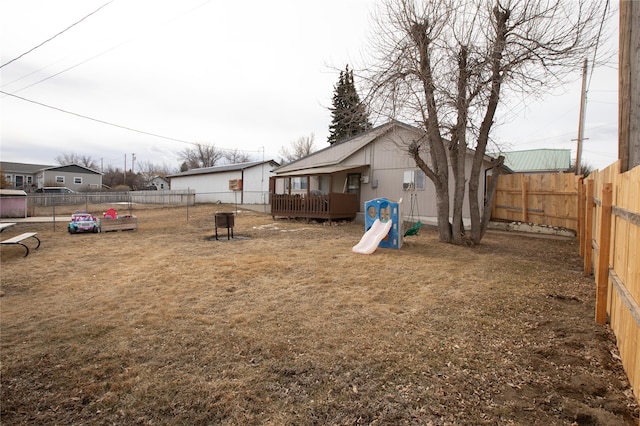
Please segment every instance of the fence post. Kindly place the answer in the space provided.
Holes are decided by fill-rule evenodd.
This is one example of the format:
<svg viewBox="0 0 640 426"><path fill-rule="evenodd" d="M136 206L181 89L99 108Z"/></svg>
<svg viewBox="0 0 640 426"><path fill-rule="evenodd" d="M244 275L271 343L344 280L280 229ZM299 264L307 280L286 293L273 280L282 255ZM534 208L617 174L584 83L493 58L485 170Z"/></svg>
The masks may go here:
<svg viewBox="0 0 640 426"><path fill-rule="evenodd" d="M606 310L607 304L608 281L609 273L609 266L612 208L612 183L605 183L603 186L601 201L602 201L601 210L600 231L598 261L598 273L596 279L597 290L596 295L596 301L595 318L597 323L606 324L607 314Z"/></svg>
<svg viewBox="0 0 640 426"><path fill-rule="evenodd" d="M580 256L584 257L586 244L585 239L585 224L586 202L585 185L584 178L580 177L578 181L578 220L577 224L578 229L577 232L579 244L580 244L579 249Z"/></svg>
<svg viewBox="0 0 640 426"><path fill-rule="evenodd" d="M528 196L527 191L528 193L528 178L525 174L522 177L522 213L522 222L527 224L528 220L528 204L527 200Z"/></svg>
<svg viewBox="0 0 640 426"><path fill-rule="evenodd" d="M593 234L593 226L594 204L593 200L594 186L594 180L592 178L586 182L587 187L586 190L585 214L584 235L584 273L587 277L592 274L593 250L592 244Z"/></svg>

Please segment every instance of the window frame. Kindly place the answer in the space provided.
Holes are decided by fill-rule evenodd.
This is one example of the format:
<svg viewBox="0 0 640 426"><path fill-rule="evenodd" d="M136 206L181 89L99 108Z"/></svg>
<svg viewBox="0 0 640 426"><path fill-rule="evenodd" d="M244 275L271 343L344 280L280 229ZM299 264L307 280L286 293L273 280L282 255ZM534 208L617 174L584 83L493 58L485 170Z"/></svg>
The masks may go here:
<svg viewBox="0 0 640 426"><path fill-rule="evenodd" d="M424 191L426 188L426 175L422 170L418 169L413 169L409 170L403 170L403 191Z"/></svg>

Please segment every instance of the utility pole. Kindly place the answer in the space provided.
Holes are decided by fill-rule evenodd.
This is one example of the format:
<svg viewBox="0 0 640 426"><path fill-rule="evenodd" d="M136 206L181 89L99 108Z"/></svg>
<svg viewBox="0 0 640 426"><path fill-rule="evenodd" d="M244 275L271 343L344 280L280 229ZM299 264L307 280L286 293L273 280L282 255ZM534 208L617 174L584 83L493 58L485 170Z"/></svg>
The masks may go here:
<svg viewBox="0 0 640 426"><path fill-rule="evenodd" d="M582 150L582 143L584 139L584 123L586 111L586 91L587 69L587 60L585 57L583 65L583 69L582 86L581 93L580 110L578 130L577 144L576 155L576 170L575 174L579 176L582 172L581 162Z"/></svg>
<svg viewBox="0 0 640 426"><path fill-rule="evenodd" d="M127 165L126 156L126 152L124 155L124 162L123 179L123 184L126 185L126 163Z"/></svg>

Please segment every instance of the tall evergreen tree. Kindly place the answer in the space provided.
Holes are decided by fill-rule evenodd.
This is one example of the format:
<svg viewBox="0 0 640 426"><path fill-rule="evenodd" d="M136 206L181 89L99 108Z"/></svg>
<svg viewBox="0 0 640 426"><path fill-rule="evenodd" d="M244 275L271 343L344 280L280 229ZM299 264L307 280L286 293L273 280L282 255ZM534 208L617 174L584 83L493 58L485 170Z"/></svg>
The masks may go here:
<svg viewBox="0 0 640 426"><path fill-rule="evenodd" d="M344 139L361 133L371 128L368 113L365 106L361 101L354 83L353 72L347 65L345 71L341 71L339 79L337 84L334 88L331 111L332 115L332 121L329 127L330 133L327 141L332 145Z"/></svg>

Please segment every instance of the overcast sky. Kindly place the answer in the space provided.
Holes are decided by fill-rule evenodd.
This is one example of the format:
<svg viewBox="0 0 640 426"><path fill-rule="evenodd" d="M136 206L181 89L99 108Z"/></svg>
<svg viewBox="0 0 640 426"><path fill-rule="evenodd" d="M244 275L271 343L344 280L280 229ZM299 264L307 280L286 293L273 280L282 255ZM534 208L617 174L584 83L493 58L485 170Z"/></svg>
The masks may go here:
<svg viewBox="0 0 640 426"><path fill-rule="evenodd" d="M134 152L137 164L149 162L179 168L178 153L193 143L210 143L219 148L244 150L256 160L279 159L280 148L303 136L315 134L316 148L326 148L332 95L339 71L348 63L357 66L363 63L362 53L370 33L375 0L326 0L315 2L286 0L221 2L200 0L59 0L0 0L1 64L6 63L44 42L107 3L103 8L45 44L0 69L1 90L28 100L0 94L1 161L54 164L57 155L71 153L92 157L99 164L123 168L126 154L128 169ZM540 100L513 101L499 110L508 114L508 123L495 130L494 137L509 149L556 148L570 149L575 157L581 85L579 71L575 82ZM595 69L590 76L583 160L599 169L617 160L617 62ZM617 17L613 23L617 35Z"/></svg>

